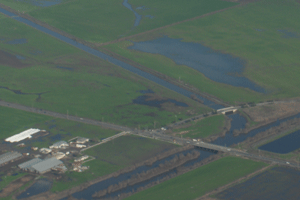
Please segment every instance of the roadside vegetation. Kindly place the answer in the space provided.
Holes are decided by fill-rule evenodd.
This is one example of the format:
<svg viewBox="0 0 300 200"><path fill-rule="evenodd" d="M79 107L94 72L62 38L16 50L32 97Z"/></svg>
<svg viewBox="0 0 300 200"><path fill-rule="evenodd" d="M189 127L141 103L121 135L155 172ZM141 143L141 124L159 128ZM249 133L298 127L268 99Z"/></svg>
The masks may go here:
<svg viewBox="0 0 300 200"><path fill-rule="evenodd" d="M208 93L230 103L249 102L257 102L269 99L275 99L295 97L300 95L298 76L300 60L297 53L300 47L299 33L300 27L296 20L299 18L299 4L294 0L261 0L206 17L176 25L135 38L131 38L131 41L144 41L154 39L166 35L171 38L182 39L183 42L193 42L201 44L211 48L216 51L231 55L242 60L245 64L245 69L242 75L266 89L267 93L263 94L247 89L240 88L214 82L205 77L201 73L186 66L179 65L175 64L172 60L161 55L152 54L126 49L134 43L128 41L124 41L104 47L134 61L145 67L155 70L172 78L183 82L191 85L203 92Z"/></svg>
<svg viewBox="0 0 300 200"><path fill-rule="evenodd" d="M261 162L257 162L245 159L234 157L225 157L186 173L157 185L146 190L137 193L125 199L131 200L140 199L148 200L157 199L168 199L179 200L184 199L188 200L190 199L194 199L203 195L208 192L213 190L221 186L229 183L237 179L253 172L267 165Z"/></svg>
<svg viewBox="0 0 300 200"><path fill-rule="evenodd" d="M174 129L172 130L178 137L197 138L205 138L209 136L217 134L222 131L223 126L224 128L226 117L223 115L215 115L217 116L213 116L205 118L204 118L198 121L193 121L189 124L185 125L183 125L187 127Z"/></svg>

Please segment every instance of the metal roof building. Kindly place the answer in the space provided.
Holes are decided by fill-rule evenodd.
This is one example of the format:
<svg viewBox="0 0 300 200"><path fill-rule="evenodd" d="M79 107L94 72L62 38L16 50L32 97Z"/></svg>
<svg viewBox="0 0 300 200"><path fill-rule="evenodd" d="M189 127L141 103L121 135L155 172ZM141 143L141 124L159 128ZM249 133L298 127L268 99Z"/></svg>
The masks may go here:
<svg viewBox="0 0 300 200"><path fill-rule="evenodd" d="M12 142L10 143L17 142L18 142L28 138L31 138L33 134L40 132L40 129L33 129L31 128L29 129L18 134L17 134L5 139L6 142Z"/></svg>
<svg viewBox="0 0 300 200"><path fill-rule="evenodd" d="M84 144L85 143L89 141L89 139L87 138L82 137L78 137L78 140L77 138L76 143Z"/></svg>
<svg viewBox="0 0 300 200"><path fill-rule="evenodd" d="M50 149L54 148L59 148L68 146L70 145L66 142L64 141L60 141L53 144L53 145L48 148L52 148Z"/></svg>
<svg viewBox="0 0 300 200"><path fill-rule="evenodd" d="M49 171L53 168L59 165L63 164L63 162L53 157L48 159L47 159L32 166L32 167L36 172L41 174L45 173Z"/></svg>
<svg viewBox="0 0 300 200"><path fill-rule="evenodd" d="M23 154L21 154L17 152L7 152L7 153L0 155L0 165L2 165L8 162L16 159L23 156L21 155Z"/></svg>
<svg viewBox="0 0 300 200"><path fill-rule="evenodd" d="M35 158L31 160L30 160L19 165L18 166L19 168L23 170L27 170L34 171L32 167L34 165L43 161L43 160L39 158Z"/></svg>

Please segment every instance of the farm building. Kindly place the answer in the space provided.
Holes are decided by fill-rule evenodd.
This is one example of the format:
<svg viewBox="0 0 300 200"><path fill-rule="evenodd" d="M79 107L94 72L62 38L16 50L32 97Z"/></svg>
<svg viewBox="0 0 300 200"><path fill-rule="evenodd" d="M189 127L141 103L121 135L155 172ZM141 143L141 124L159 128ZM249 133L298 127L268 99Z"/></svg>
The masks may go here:
<svg viewBox="0 0 300 200"><path fill-rule="evenodd" d="M63 158L64 156L65 158L65 153L61 152L55 152L57 153L52 152L52 157L54 157L59 160Z"/></svg>
<svg viewBox="0 0 300 200"><path fill-rule="evenodd" d="M87 146L83 144L76 144L76 147L79 148L85 148Z"/></svg>
<svg viewBox="0 0 300 200"><path fill-rule="evenodd" d="M20 164L18 166L19 168L25 171L29 171L33 172L35 170L31 167L34 165L43 161L43 160L38 158L34 158L34 159L28 161Z"/></svg>
<svg viewBox="0 0 300 200"><path fill-rule="evenodd" d="M7 153L0 155L0 166L8 163L9 162L13 161L23 156L21 155L23 154L21 154L17 152L7 152Z"/></svg>
<svg viewBox="0 0 300 200"><path fill-rule="evenodd" d="M88 158L90 157L87 155L83 155L85 156L82 156L74 160L75 162L79 162L87 159Z"/></svg>
<svg viewBox="0 0 300 200"><path fill-rule="evenodd" d="M48 148L41 148L40 151L41 153L46 154L50 153L52 150Z"/></svg>
<svg viewBox="0 0 300 200"><path fill-rule="evenodd" d="M32 166L33 169L36 173L43 174L47 172L51 171L52 168L57 168L55 167L62 166L63 164L63 162L53 157L48 159L47 159Z"/></svg>
<svg viewBox="0 0 300 200"><path fill-rule="evenodd" d="M90 141L88 140L90 139L82 137L78 137L76 141L76 143L81 144L83 144Z"/></svg>
<svg viewBox="0 0 300 200"><path fill-rule="evenodd" d="M64 147L68 147L70 145L66 142L64 141L60 141L53 144L53 145L48 148L52 149L54 148L57 149Z"/></svg>
<svg viewBox="0 0 300 200"><path fill-rule="evenodd" d="M25 139L30 138L31 138L33 134L40 132L40 129L36 129L30 128L32 129L29 129L18 134L12 136L4 140L7 142L12 142L10 143L19 142Z"/></svg>

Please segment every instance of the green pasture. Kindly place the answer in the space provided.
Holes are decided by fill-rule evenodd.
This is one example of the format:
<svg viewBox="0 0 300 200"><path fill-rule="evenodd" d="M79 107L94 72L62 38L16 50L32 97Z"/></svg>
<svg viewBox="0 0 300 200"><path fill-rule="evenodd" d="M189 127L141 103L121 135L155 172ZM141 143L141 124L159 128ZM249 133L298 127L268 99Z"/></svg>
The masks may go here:
<svg viewBox="0 0 300 200"><path fill-rule="evenodd" d="M214 82L208 79L198 72L185 66L176 65L172 60L160 55L155 55L126 49L133 43L126 41L106 46L107 48L144 66L160 72L178 80L180 75L180 80L196 87L201 91L211 94L227 102L233 103L238 102L263 101L261 100L286 98L299 96L300 90L298 86L300 82L298 77L300 60L298 54L300 47L300 27L298 20L300 16L299 5L295 0L262 0L202 18L173 26L139 37L132 39L134 41L143 41L159 37L166 35L172 38L179 38L186 42L193 42L200 43L211 48L216 51L228 54L241 59L245 62L245 68L243 75L264 88L269 92L265 95L253 91Z"/></svg>
<svg viewBox="0 0 300 200"><path fill-rule="evenodd" d="M138 26L134 27L135 17L134 13L124 6L122 4L123 0L108 1L88 0L90 1L78 0L74 0L58 5L32 10L24 11L33 17L59 29L85 40L91 42L103 43L123 37L142 32L198 16L235 5L237 4L219 0L191 0L187 3L177 0L167 0L163 1L155 0L149 1L151 0L129 0L128 4L131 4L133 9L143 17ZM148 15L155 16L151 20ZM143 5L145 9L140 9Z"/></svg>
<svg viewBox="0 0 300 200"><path fill-rule="evenodd" d="M160 153L177 147L178 146L173 144L137 136L130 135L126 136L122 136L109 142L103 144L87 150L83 152L88 155L94 156L98 159L118 166L127 167L139 162L146 160Z"/></svg>
<svg viewBox="0 0 300 200"><path fill-rule="evenodd" d="M107 162L96 159L94 160L93 160L83 164L90 167L89 169L83 172L81 172L69 171L65 173L63 179L58 181L54 180L51 190L51 192L59 192L64 190L71 189L71 188L92 180L98 177L99 177L112 173L121 169L122 169L122 166L111 164Z"/></svg>
<svg viewBox="0 0 300 200"><path fill-rule="evenodd" d="M29 140L26 140L25 144L30 144L30 146L46 147L61 139L68 140L78 136L85 137L92 139L101 139L109 137L119 132L114 130L109 129L105 129L101 127L67 120L52 117L9 108L5 107L0 107L0 128L1 126L0 138L1 140L30 128L38 128L42 130L46 130L50 135L45 136L37 141L33 139Z"/></svg>
<svg viewBox="0 0 300 200"><path fill-rule="evenodd" d="M240 158L234 157L225 157L213 162L181 175L172 179L140 192L133 195L125 199L131 200L140 199L147 200L158 199L165 200L170 199L175 200L179 200L186 199L184 200L194 199L203 195L208 192L253 172L267 165L261 162L257 162Z"/></svg>
<svg viewBox="0 0 300 200"><path fill-rule="evenodd" d="M19 178L20 178L27 174L28 173L20 173L16 175L8 175L4 174L2 175L1 173L1 178L2 180L0 182L0 190L1 190L11 183L12 182Z"/></svg>
<svg viewBox="0 0 300 200"><path fill-rule="evenodd" d="M5 0L1 0L0 3L13 9L21 13L26 12L33 11L31 10L39 9L39 7L34 5L30 3L27 3L31 0L19 1Z"/></svg>
<svg viewBox="0 0 300 200"><path fill-rule="evenodd" d="M8 60L5 65L0 65L0 86L7 87L12 90L17 90L27 94L22 95L6 89L0 89L0 98L5 101L17 103L29 106L53 111L87 118L91 118L107 122L116 123L133 127L152 128L155 120L157 127L173 122L174 118L169 116L179 115L182 118L188 117L187 110L193 110L197 113L207 112L209 109L194 101L139 77L131 73L73 47L11 19L7 18L0 21L0 39L4 38L0 43L0 49L5 52L11 54L3 58ZM190 107L185 108L173 105L166 105L161 108L152 107L145 105L133 104L132 100L143 94L138 91L152 89L156 94L158 98L172 98L178 101L187 103ZM8 42L16 39L26 39L26 43L22 44L8 44ZM16 60L15 55L20 55L26 58L26 60ZM12 64L19 61L20 65ZM39 98L38 93L42 93Z"/></svg>
<svg viewBox="0 0 300 200"><path fill-rule="evenodd" d="M172 131L178 133L177 136L183 135L182 136L182 137L195 138L204 138L218 133L221 131L225 124L226 117L223 115L215 115L217 116L213 116L201 119L202 120L195 122L194 120L190 125L190 126L183 128L175 129ZM187 133L181 134L179 133L184 131L188 131Z"/></svg>
<svg viewBox="0 0 300 200"><path fill-rule="evenodd" d="M83 164L90 167L89 169L81 173L77 172L69 171L64 175L63 179L59 181L55 181L51 189L52 192L57 192L65 190L102 176L112 173L121 169L143 161L148 159L164 151L172 149L178 147L175 145L155 140L130 135L128 136L123 136L106 143L97 146L83 152L83 154L88 155L95 156L96 159Z"/></svg>

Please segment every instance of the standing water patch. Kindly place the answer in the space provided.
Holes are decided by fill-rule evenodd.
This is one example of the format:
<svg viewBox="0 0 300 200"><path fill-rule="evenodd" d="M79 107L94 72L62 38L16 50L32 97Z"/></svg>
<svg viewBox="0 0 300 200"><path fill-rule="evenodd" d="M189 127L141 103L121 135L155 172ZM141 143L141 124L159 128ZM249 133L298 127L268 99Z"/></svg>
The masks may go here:
<svg viewBox="0 0 300 200"><path fill-rule="evenodd" d="M21 199L30 197L47 191L51 188L52 184L52 182L47 179L40 179L29 188L18 196L17 195L17 199Z"/></svg>
<svg viewBox="0 0 300 200"><path fill-rule="evenodd" d="M284 154L289 153L300 148L300 130L298 130L296 131L278 139L274 141L259 147L259 149L276 153Z"/></svg>
<svg viewBox="0 0 300 200"><path fill-rule="evenodd" d="M20 38L22 39L17 39L11 40L5 43L8 44L14 44L12 45L19 44L23 44L27 43L27 40L24 38Z"/></svg>
<svg viewBox="0 0 300 200"><path fill-rule="evenodd" d="M136 18L134 24L134 26L138 26L142 17L142 16L137 13L128 2L128 0L124 0L122 4L124 5L122 6L124 6L133 12Z"/></svg>
<svg viewBox="0 0 300 200"><path fill-rule="evenodd" d="M197 43L187 42L182 42L181 39L174 39L167 37L163 37L154 40L141 42L134 42L133 46L128 47L128 49L138 50L144 52L163 55L173 60L176 64L181 65L185 65L194 69L204 74L208 78L214 81L221 83L227 84L238 87L243 87L248 88L257 92L265 93L265 89L261 87L242 75L244 68L242 61L227 54L223 54L219 52L214 51L209 48Z"/></svg>

